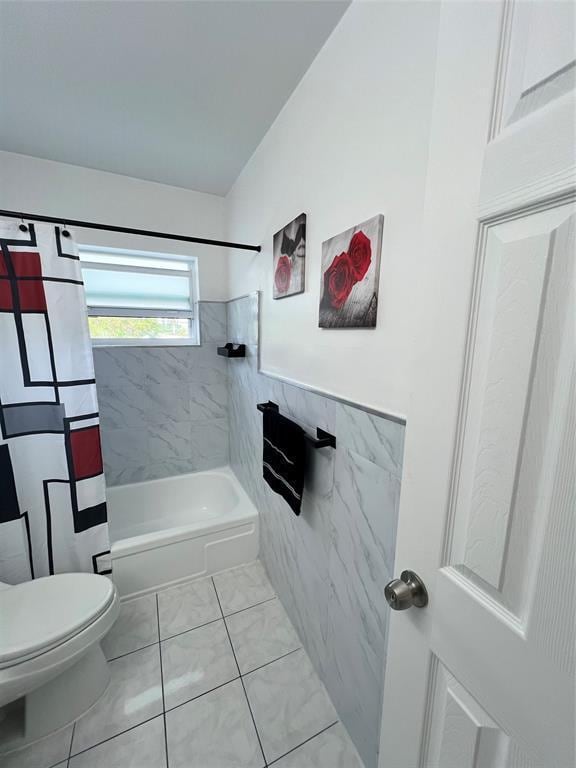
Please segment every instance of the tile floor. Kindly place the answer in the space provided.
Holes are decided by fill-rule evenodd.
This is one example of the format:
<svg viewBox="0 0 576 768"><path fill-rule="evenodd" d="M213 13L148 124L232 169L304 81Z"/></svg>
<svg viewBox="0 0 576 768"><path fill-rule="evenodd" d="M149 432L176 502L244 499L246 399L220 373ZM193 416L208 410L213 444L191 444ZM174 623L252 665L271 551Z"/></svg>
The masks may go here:
<svg viewBox="0 0 576 768"><path fill-rule="evenodd" d="M240 568L125 602L118 620L102 645L112 670L111 682L101 700L74 724L21 751L0 756L1 768L242 768L363 768L360 760L271 585L259 561Z"/></svg>

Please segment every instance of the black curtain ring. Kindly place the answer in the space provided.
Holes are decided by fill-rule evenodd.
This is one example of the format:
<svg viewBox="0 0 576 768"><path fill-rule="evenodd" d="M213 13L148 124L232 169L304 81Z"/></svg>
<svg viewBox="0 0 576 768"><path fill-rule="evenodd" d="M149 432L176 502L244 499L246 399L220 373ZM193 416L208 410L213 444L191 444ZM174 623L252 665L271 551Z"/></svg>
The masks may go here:
<svg viewBox="0 0 576 768"><path fill-rule="evenodd" d="M21 220L21 222L19 226L19 230L22 232L28 232L28 226L24 223L24 219L22 215Z"/></svg>
<svg viewBox="0 0 576 768"><path fill-rule="evenodd" d="M62 236L66 238L68 238L70 237L70 233L67 229L66 227L66 223L64 221L63 227L61 231Z"/></svg>

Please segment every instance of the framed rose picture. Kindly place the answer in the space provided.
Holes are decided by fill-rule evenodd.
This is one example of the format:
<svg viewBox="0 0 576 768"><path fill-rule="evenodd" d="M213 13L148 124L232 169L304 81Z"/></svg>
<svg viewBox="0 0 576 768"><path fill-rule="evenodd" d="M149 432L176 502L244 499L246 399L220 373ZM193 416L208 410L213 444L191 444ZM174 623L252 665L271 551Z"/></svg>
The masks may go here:
<svg viewBox="0 0 576 768"><path fill-rule="evenodd" d="M325 241L322 246L322 263L319 326L323 328L372 328L376 327L380 262L384 216L378 215Z"/></svg>
<svg viewBox="0 0 576 768"><path fill-rule="evenodd" d="M273 236L273 265L274 269L273 288L273 298L278 299L302 293L305 286L306 231L306 214L302 213Z"/></svg>

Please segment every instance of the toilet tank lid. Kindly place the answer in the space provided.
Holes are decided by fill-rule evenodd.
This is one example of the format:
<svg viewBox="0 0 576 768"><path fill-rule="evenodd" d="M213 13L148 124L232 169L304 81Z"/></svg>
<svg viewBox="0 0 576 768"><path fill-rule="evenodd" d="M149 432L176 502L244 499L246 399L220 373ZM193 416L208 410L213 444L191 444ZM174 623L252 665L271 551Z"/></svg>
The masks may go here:
<svg viewBox="0 0 576 768"><path fill-rule="evenodd" d="M48 576L13 586L8 589L0 590L0 667L16 663L20 659L53 647L77 634L96 619L112 602L115 592L114 584L107 577L88 573L71 573Z"/></svg>

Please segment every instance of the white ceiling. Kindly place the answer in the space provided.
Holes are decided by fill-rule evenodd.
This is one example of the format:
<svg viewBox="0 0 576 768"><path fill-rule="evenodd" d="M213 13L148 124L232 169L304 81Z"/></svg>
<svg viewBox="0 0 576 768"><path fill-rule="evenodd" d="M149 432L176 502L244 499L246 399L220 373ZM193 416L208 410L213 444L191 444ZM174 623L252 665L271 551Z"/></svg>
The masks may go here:
<svg viewBox="0 0 576 768"><path fill-rule="evenodd" d="M226 193L346 9L350 0L202 0L173 1L107 0L29 2L0 0L0 149L218 194Z"/></svg>

